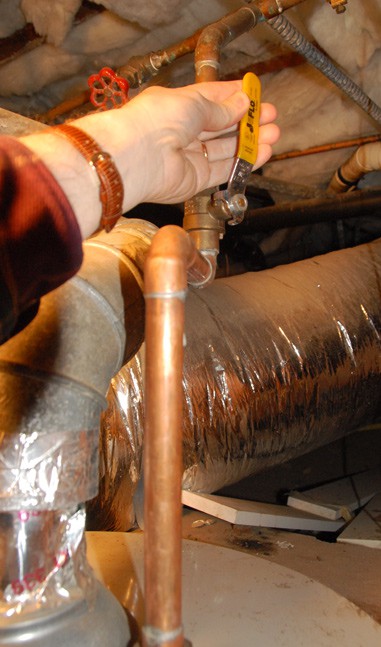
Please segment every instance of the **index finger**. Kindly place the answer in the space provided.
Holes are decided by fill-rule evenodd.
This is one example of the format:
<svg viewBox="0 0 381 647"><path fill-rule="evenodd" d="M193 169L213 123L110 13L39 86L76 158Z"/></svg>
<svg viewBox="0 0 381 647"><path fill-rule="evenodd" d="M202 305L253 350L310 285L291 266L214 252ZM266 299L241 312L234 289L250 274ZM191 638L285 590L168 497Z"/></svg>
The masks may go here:
<svg viewBox="0 0 381 647"><path fill-rule="evenodd" d="M234 133L238 136L239 131L238 128L238 123L217 132L213 131L204 131L200 134L198 138L202 141L206 141L210 139L214 139L219 137L223 137L228 135ZM262 103L260 109L260 125L263 125L271 123L275 120L277 116L277 112L276 108L273 104L269 103Z"/></svg>

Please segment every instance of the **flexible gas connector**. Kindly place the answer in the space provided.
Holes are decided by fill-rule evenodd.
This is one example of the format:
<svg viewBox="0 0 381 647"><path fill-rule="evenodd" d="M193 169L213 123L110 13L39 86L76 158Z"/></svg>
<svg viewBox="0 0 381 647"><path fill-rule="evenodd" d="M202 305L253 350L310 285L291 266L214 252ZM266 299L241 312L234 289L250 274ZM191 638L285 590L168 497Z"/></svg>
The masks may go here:
<svg viewBox="0 0 381 647"><path fill-rule="evenodd" d="M260 92L261 88L259 78L254 74L250 72L243 77L243 89L249 97L250 101L249 109L240 122L238 149L234 164L225 190L215 192L211 197L208 207L209 212L215 217L226 221L231 225L239 224L243 220L248 204L245 194L246 187L258 154L258 146L260 103Z"/></svg>

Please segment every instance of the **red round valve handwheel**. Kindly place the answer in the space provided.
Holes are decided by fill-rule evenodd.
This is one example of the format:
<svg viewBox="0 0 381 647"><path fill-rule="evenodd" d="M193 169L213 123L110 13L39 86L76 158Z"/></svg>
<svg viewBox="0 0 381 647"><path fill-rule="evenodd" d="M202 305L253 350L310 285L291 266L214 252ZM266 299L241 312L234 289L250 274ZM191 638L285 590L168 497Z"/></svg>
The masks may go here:
<svg viewBox="0 0 381 647"><path fill-rule="evenodd" d="M110 68L104 67L98 73L91 75L88 79L88 84L91 89L90 100L93 105L101 110L107 110L113 108L118 108L128 102L128 93L129 85L126 79L118 75Z"/></svg>

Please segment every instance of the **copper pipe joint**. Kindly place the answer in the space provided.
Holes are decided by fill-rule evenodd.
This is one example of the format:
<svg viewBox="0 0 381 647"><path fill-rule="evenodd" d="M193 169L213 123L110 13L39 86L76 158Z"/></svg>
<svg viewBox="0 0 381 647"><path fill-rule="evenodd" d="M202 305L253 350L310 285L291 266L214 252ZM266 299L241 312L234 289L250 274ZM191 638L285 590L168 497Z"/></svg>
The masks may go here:
<svg viewBox="0 0 381 647"><path fill-rule="evenodd" d="M220 20L208 26L202 31L197 43L195 51L195 70L196 74L195 79L196 82L212 81L218 80L219 76L220 56L220 50L230 42L256 25L259 19L261 14L255 6L243 6L233 13L229 14Z"/></svg>

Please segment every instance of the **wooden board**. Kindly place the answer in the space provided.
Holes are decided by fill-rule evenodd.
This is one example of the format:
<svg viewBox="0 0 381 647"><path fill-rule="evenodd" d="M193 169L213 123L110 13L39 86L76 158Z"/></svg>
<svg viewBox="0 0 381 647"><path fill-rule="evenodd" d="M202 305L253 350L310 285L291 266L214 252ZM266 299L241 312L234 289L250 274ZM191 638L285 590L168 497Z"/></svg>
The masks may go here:
<svg viewBox="0 0 381 647"><path fill-rule="evenodd" d="M338 536L337 541L339 542L356 544L373 548L381 548L381 494L374 496L371 500L361 512L357 515L353 521L349 523L342 533Z"/></svg>
<svg viewBox="0 0 381 647"><path fill-rule="evenodd" d="M311 514L292 509L286 506L257 502L208 494L198 493L182 490L182 501L185 505L236 525L246 525L260 527L278 528L309 531L326 532L335 532L346 523L342 520L330 520Z"/></svg>
<svg viewBox="0 0 381 647"><path fill-rule="evenodd" d="M314 488L309 489L302 492L295 491L290 493L287 500L287 505L293 508L321 516L328 519L335 520L343 518L347 521L350 520L352 512L369 502L377 493L381 492L381 469L374 469L337 480L333 482Z"/></svg>

